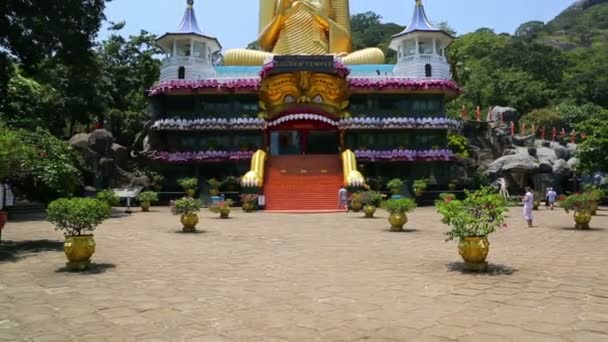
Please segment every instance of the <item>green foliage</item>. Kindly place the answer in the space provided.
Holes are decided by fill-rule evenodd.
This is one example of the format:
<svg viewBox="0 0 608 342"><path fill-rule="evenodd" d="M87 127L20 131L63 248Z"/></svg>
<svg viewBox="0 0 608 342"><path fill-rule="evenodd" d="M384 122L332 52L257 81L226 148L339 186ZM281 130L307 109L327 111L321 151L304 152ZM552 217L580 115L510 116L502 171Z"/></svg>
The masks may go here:
<svg viewBox="0 0 608 342"><path fill-rule="evenodd" d="M100 191L96 195L96 199L102 202L107 204L110 207L117 206L120 202L120 200L113 190L108 189Z"/></svg>
<svg viewBox="0 0 608 342"><path fill-rule="evenodd" d="M568 213L571 211L578 212L584 211L587 212L591 212L594 208L595 204L592 202L596 201L592 193L587 192L583 193L567 196L564 200L560 201L558 205L562 208Z"/></svg>
<svg viewBox="0 0 608 342"><path fill-rule="evenodd" d="M23 146L20 144L18 135L13 131L5 127L0 125L0 182L4 180L8 176L11 169L15 167L17 162L22 158L23 150Z"/></svg>
<svg viewBox="0 0 608 342"><path fill-rule="evenodd" d="M382 200L382 195L379 193L375 191L365 191L358 194L360 202L365 205L379 206Z"/></svg>
<svg viewBox="0 0 608 342"><path fill-rule="evenodd" d="M470 157L470 146L467 139L463 135L452 133L448 134L448 148L458 156L462 158L466 158Z"/></svg>
<svg viewBox="0 0 608 342"><path fill-rule="evenodd" d="M459 200L447 197L442 200L437 201L435 205L438 212L442 218L442 222L450 226L451 230L446 233L448 241L454 239L460 239L468 237L481 237L486 236L503 226L505 218L504 215L507 211L506 200L499 195L493 192L492 188L483 188L475 192L471 192L465 191L467 197L463 200Z"/></svg>
<svg viewBox="0 0 608 342"><path fill-rule="evenodd" d="M23 153L19 153L15 167L11 169L9 177L27 198L31 200L41 201L46 203L58 198L74 196L80 189L83 183L82 174L84 163L81 157L67 142L59 140L46 131L40 129L35 131L16 130L19 139L19 143L23 149Z"/></svg>
<svg viewBox="0 0 608 342"><path fill-rule="evenodd" d="M171 202L171 211L173 215L190 214L197 212L199 212L202 206L202 202L200 200L188 197L185 197Z"/></svg>
<svg viewBox="0 0 608 342"><path fill-rule="evenodd" d="M75 235L82 235L83 232L90 232L94 231L96 227L104 221L109 218L110 212L110 207L105 203L96 199L84 198L73 198L69 199L63 198L54 201L50 203L47 210L48 216L47 220L55 225L57 230L62 230L66 236Z"/></svg>
<svg viewBox="0 0 608 342"><path fill-rule="evenodd" d="M542 127L546 127L548 133L551 128L560 129L566 125L566 121L562 115L558 110L554 110L549 108L544 108L535 110L523 116L521 122L526 124L528 128L531 128L533 124L539 131Z"/></svg>
<svg viewBox="0 0 608 342"><path fill-rule="evenodd" d="M185 191L195 189L198 187L198 179L196 178L183 178L178 180L178 183Z"/></svg>
<svg viewBox="0 0 608 342"><path fill-rule="evenodd" d="M576 131L588 133L588 137L578 146L577 152L577 156L580 162L577 167L577 171L585 173L592 173L598 171L603 171L608 170L608 111L603 111L589 118L576 126Z"/></svg>
<svg viewBox="0 0 608 342"><path fill-rule="evenodd" d="M411 199L407 198L402 198L400 199L390 199L384 202L383 207L386 210L391 214L404 213L410 212L414 210L417 206L415 201Z"/></svg>
<svg viewBox="0 0 608 342"><path fill-rule="evenodd" d="M147 192L142 192L137 196L137 200L140 202L142 202L153 203L158 201L158 194L157 192L149 191L145 191Z"/></svg>
<svg viewBox="0 0 608 342"><path fill-rule="evenodd" d="M257 203L259 195L255 194L243 194L239 197L241 197L241 201L244 203Z"/></svg>
<svg viewBox="0 0 608 342"><path fill-rule="evenodd" d="M402 31L405 27L392 23L381 23L381 16L373 12L362 13L351 15L351 27L353 38L353 50L360 50L365 48L376 47L380 48L385 53L386 59L386 63L396 63L396 52L387 48L393 35Z"/></svg>
<svg viewBox="0 0 608 342"><path fill-rule="evenodd" d="M387 187L393 194L397 194L403 189L404 185L404 182L400 179L396 178L391 180L387 183Z"/></svg>

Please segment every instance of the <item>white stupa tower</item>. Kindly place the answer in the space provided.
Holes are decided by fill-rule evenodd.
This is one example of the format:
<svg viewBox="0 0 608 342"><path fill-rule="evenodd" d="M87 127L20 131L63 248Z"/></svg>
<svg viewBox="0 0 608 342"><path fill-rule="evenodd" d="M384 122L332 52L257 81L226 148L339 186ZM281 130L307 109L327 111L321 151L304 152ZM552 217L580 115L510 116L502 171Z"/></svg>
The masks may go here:
<svg viewBox="0 0 608 342"><path fill-rule="evenodd" d="M393 50L397 51L398 59L397 63L393 71L394 75L415 79L451 79L450 67L446 58L446 47L455 39L450 34L432 25L427 17L421 0L416 0L414 12L411 22L404 31L393 36L389 47Z"/></svg>
<svg viewBox="0 0 608 342"><path fill-rule="evenodd" d="M213 58L222 48L217 38L207 36L200 29L197 22L194 7L194 0L187 0L187 7L183 18L176 31L164 34L156 40L157 44L165 51L166 57L161 68L160 75L160 81L183 80L197 80L206 78L215 75L215 70L213 66Z"/></svg>

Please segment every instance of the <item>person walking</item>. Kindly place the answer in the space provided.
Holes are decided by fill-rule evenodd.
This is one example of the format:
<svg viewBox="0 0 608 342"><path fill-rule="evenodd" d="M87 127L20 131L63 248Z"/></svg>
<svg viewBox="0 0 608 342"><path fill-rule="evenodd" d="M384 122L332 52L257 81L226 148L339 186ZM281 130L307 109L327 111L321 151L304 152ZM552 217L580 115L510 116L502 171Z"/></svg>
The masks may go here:
<svg viewBox="0 0 608 342"><path fill-rule="evenodd" d="M550 210L554 210L555 203L556 201L557 195L556 191L552 188L549 188L549 190L547 194L547 201L550 207Z"/></svg>
<svg viewBox="0 0 608 342"><path fill-rule="evenodd" d="M528 227L532 227L533 221L534 195L531 188L530 187L526 187L525 189L526 193L523 199L523 215L528 224Z"/></svg>
<svg viewBox="0 0 608 342"><path fill-rule="evenodd" d="M347 211L348 213L348 191L343 187L342 186L339 190L338 194L339 202L339 206L341 209L344 208L346 213Z"/></svg>

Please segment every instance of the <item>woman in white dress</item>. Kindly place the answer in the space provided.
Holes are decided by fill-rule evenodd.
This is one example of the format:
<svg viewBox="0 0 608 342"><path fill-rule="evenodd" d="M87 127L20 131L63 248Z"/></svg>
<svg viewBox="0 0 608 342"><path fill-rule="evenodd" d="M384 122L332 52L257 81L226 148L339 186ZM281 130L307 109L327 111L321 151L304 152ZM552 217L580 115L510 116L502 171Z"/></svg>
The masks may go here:
<svg viewBox="0 0 608 342"><path fill-rule="evenodd" d="M530 187L526 187L525 189L526 193L524 198L523 201L523 215L528 224L528 227L532 227L533 221L533 213L534 199L534 195Z"/></svg>

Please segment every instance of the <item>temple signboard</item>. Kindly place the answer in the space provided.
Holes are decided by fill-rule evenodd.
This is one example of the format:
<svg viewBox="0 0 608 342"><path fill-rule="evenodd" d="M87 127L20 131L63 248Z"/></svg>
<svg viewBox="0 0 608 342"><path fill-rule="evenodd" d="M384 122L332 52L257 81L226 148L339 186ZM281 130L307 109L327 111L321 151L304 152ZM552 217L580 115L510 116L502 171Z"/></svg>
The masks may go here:
<svg viewBox="0 0 608 342"><path fill-rule="evenodd" d="M328 73L332 74L336 73L335 65L333 56L295 55L280 55L274 57L273 61L274 63L273 69L268 73L271 74L292 73L293 72L306 71L320 73Z"/></svg>

